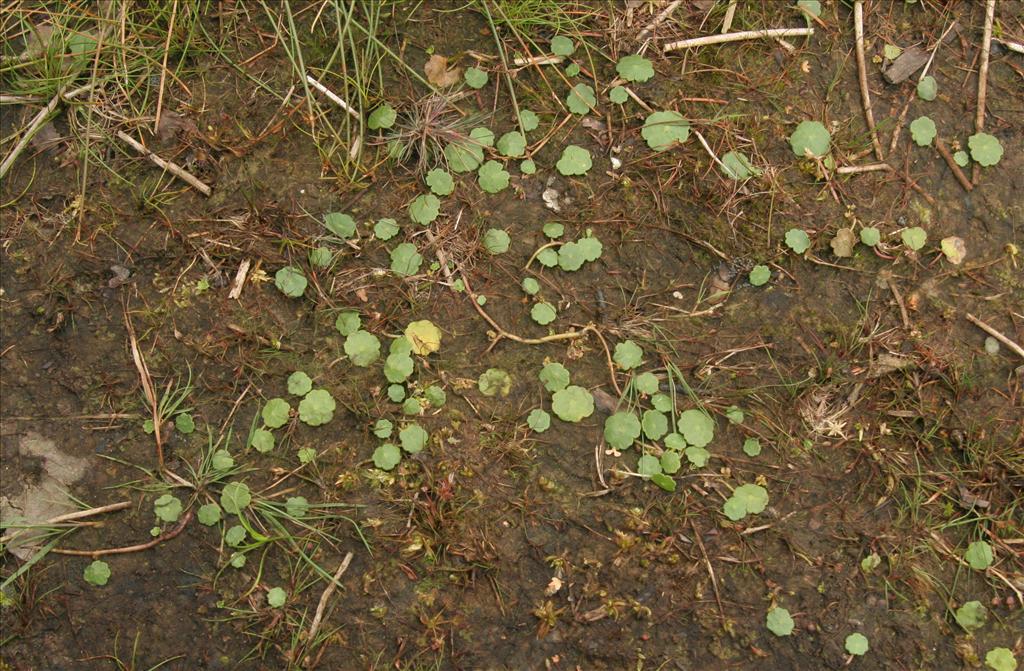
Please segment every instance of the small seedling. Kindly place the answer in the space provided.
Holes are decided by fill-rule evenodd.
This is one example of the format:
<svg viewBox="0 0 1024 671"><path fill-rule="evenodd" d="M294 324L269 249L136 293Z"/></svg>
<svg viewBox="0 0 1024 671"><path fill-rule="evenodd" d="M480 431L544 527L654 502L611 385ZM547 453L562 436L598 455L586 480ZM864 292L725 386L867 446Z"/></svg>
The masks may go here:
<svg viewBox="0 0 1024 671"><path fill-rule="evenodd" d="M303 296L307 286L308 281L301 269L294 266L286 266L275 272L275 286L285 295L289 297L296 298Z"/></svg>
<svg viewBox="0 0 1024 671"><path fill-rule="evenodd" d="M965 603L956 610L955 615L956 622L966 631L970 633L983 627L987 621L988 617L988 610L981 602L974 600Z"/></svg>
<svg viewBox="0 0 1024 671"><path fill-rule="evenodd" d="M787 609L780 607L774 607L768 611L766 618L766 626L775 635L781 637L788 636L792 634L795 624L790 613Z"/></svg>
<svg viewBox="0 0 1024 671"><path fill-rule="evenodd" d="M566 98L566 105L570 112L577 115L585 115L596 107L597 101L594 90L590 85L583 83L579 83L572 87Z"/></svg>
<svg viewBox="0 0 1024 671"><path fill-rule="evenodd" d="M556 168L562 175L566 176L585 175L591 168L593 164L590 153L587 149L576 145L569 145L563 149L561 157L556 164Z"/></svg>
<svg viewBox="0 0 1024 671"><path fill-rule="evenodd" d="M237 515L251 504L252 497L248 486L242 482L234 481L225 485L221 493L220 500L220 504L224 511L228 513Z"/></svg>
<svg viewBox="0 0 1024 671"><path fill-rule="evenodd" d="M795 155L800 158L822 158L827 155L830 149L831 137L824 125L816 121L804 121L799 124L790 137L790 146Z"/></svg>
<svg viewBox="0 0 1024 671"><path fill-rule="evenodd" d="M510 175L498 161L488 160L479 168L478 175L478 183L481 189L488 193L498 193L508 187L510 180Z"/></svg>
<svg viewBox="0 0 1024 671"><path fill-rule="evenodd" d="M971 158L982 166L987 167L995 165L1001 160L1003 153L1003 147L997 138L987 133L978 133L968 138L968 145L970 150Z"/></svg>
<svg viewBox="0 0 1024 671"><path fill-rule="evenodd" d="M336 404L335 400L327 390L317 389L309 392L299 403L298 410L300 420L310 426L319 426L327 423L332 419Z"/></svg>
<svg viewBox="0 0 1024 671"><path fill-rule="evenodd" d="M376 107L367 120L367 127L372 130L387 129L391 128L394 124L397 118L397 114L393 107L386 103Z"/></svg>
<svg viewBox="0 0 1024 671"><path fill-rule="evenodd" d="M407 277L417 274L423 261L423 257L418 252L416 246L412 243L400 243L390 252L391 264L390 269L398 275Z"/></svg>
<svg viewBox="0 0 1024 671"><path fill-rule="evenodd" d="M643 350L636 343L631 340L627 340L616 345L612 358L619 369L626 370L631 370L641 365L643 358Z"/></svg>
<svg viewBox="0 0 1024 671"><path fill-rule="evenodd" d="M767 490L762 486L754 484L745 484L736 488L730 498L724 503L723 511L730 520L737 521L741 520L749 514L757 514L763 511L767 505L769 499Z"/></svg>
<svg viewBox="0 0 1024 671"><path fill-rule="evenodd" d="M356 233L356 222L350 215L336 212L325 215L324 226L332 233L341 238L350 238Z"/></svg>
<svg viewBox="0 0 1024 671"><path fill-rule="evenodd" d="M937 130L934 121L925 115L914 120L910 125L911 136L916 144L920 146L930 146L937 134Z"/></svg>
<svg viewBox="0 0 1024 671"><path fill-rule="evenodd" d="M557 316L557 312L553 306L545 302L538 302L532 307L530 314L532 319L539 325L546 325L554 321Z"/></svg>
<svg viewBox="0 0 1024 671"><path fill-rule="evenodd" d="M986 569L993 564L994 557L992 547L985 540L971 542L964 554L964 558L973 569L981 571Z"/></svg>
<svg viewBox="0 0 1024 671"><path fill-rule="evenodd" d="M620 77L631 82L645 82L651 79L655 74L651 61L642 56L636 55L628 55L621 58L616 65L616 71Z"/></svg>
<svg viewBox="0 0 1024 671"><path fill-rule="evenodd" d="M551 419L550 415L542 409L537 408L532 410L527 417L527 424L530 429L538 433L541 433L545 431L550 427Z"/></svg>
<svg viewBox="0 0 1024 671"><path fill-rule="evenodd" d="M562 56L569 56L573 54L576 48L573 40L567 37L558 35L552 38L550 45L550 47L552 54Z"/></svg>
<svg viewBox="0 0 1024 671"><path fill-rule="evenodd" d="M486 85L488 78L488 73L475 67L470 67L465 70L464 79L467 85L474 89L479 89Z"/></svg>
<svg viewBox="0 0 1024 671"><path fill-rule="evenodd" d="M611 447L617 450L627 450L641 434L642 429L640 420L631 412L626 412L617 412L606 418L604 426L604 438Z"/></svg>
<svg viewBox="0 0 1024 671"><path fill-rule="evenodd" d="M847 636L845 640L845 649L849 654L857 656L862 656L868 651L869 647L868 639L858 631Z"/></svg>
<svg viewBox="0 0 1024 671"><path fill-rule="evenodd" d="M487 230L484 235L482 241L483 246L490 254L495 255L502 254L508 251L511 243L511 239L508 233L504 230L491 228Z"/></svg>
<svg viewBox="0 0 1024 671"><path fill-rule="evenodd" d="M106 562L99 560L95 560L85 567L83 574L84 581L96 586L102 586L106 585L111 575L111 570Z"/></svg>
<svg viewBox="0 0 1024 671"><path fill-rule="evenodd" d="M422 194L416 197L409 205L409 216L414 222L425 226L428 225L438 217L440 209L440 200L432 193L430 194Z"/></svg>

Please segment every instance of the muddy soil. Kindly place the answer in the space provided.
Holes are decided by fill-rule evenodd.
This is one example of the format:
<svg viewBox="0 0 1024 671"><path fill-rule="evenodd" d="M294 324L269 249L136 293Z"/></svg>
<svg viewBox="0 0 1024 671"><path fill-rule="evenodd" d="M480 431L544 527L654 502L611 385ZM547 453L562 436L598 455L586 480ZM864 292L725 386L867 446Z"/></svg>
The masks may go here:
<svg viewBox="0 0 1024 671"><path fill-rule="evenodd" d="M460 176L429 227L410 222L408 204L427 189L414 165L387 160L384 132L370 132L356 182L341 169L348 147L315 146L303 88L263 9L228 2L204 20L212 36L236 30L236 38L189 54L163 105L184 122L165 137L129 131L213 186L207 198L107 139L85 174L75 129L59 115L52 123L63 142L24 153L0 187L3 256L0 268L0 473L6 533L81 508L128 502L64 533L5 540L0 668L7 669L541 669L949 669L978 667L993 647L1024 653L1024 498L1023 361L1006 345L993 352L968 312L1018 343L1024 342L1024 198L1024 62L998 46L989 64L986 127L1005 151L966 193L934 148L917 146L906 127L890 153L888 143L909 100L908 121L928 114L948 144L973 134L984 9L980 4L869 3L867 51L875 115L891 171L823 177L813 162L795 159L787 139L800 120L821 120L832 132L832 155L840 166L874 162L858 89L851 11L826 1L813 39L744 42L664 56L649 50L657 75L632 87L651 109L678 109L718 155L743 150L764 173L741 182L725 178L694 135L677 148L653 153L641 136L646 110L601 99L598 114L571 115L561 105L568 86L552 65L516 71L517 104L540 114L540 129L527 134L539 172L528 176L510 160L511 188L486 194L472 174ZM689 387L674 389L676 411L702 407L716 422L705 466L684 461L670 493L637 474L640 446L617 453L602 440L620 388L641 371L655 371L665 392L672 366ZM457 102L499 137L516 126L505 82L496 52L484 12L433 3L388 9L379 38L418 74L433 53L490 71L489 82ZM416 357L406 394L441 387L447 400L410 416L390 396L381 360L355 367L334 322L348 310L387 346L414 320L431 320L443 332L439 351ZM652 9L576 5L588 51L575 57L604 91ZM268 399L289 396L287 377L299 369L337 400L332 420L318 427L291 416L268 453L250 444ZM953 18L958 22L931 65L940 93L931 103L915 97L914 82L886 85L878 72L885 44L931 46ZM561 362L576 384L600 396L593 415L536 432L526 424L531 409L553 407L538 373L547 362ZM160 427L166 473L161 475L133 338L159 397L183 388L196 431ZM534 258L550 221L564 224L564 241L597 236L604 252L575 272L541 267ZM244 513L250 546L231 547L228 521L202 525L198 507L218 501L228 481L245 482L254 500ZM426 428L428 444L387 472L374 464L379 419ZM685 0L657 40L718 32L725 8ZM385 58L386 89L369 95L408 114L427 92L407 71ZM788 6L767 2L738 10L734 30L805 23ZM296 9L308 66L321 69L330 59L330 35L309 29L320 4ZM736 521L722 511L736 487L757 483L770 494L764 510ZM878 228L884 242L840 257L830 244L840 229ZM562 176L554 167L568 143L588 148L595 167L585 176ZM546 327L533 322L521 281L534 276L558 320ZM391 251L402 241L416 245L425 263L409 278L391 271ZM311 282L300 299L276 289L274 274L285 264L301 267ZM347 212L358 224L349 241L323 241L325 215ZM528 340L591 326L582 338L527 344L499 336L473 303L503 329ZM491 367L509 372L508 395L484 396L477 379ZM1024 2L999 2L1002 31L1021 37ZM610 360L618 343L639 343L644 363L630 373ZM4 105L4 137L27 124L39 105ZM957 620L958 608L973 600L985 605L986 624L970 633ZM963 558L975 540L990 544L993 564L976 571ZM787 637L768 631L766 614L785 607L796 624ZM314 639L307 637L325 589L349 554ZM177 520L157 519L153 502L170 493L185 506ZM509 233L510 250L491 256L481 238L492 227ZM950 235L963 239L967 258L953 265L939 246ZM809 233L812 250L798 255L783 242L790 228ZM401 224L394 240L375 239L372 225L387 216ZM924 248L909 250L900 233L916 226L928 232ZM103 587L83 579L95 558L112 573ZM323 243L334 255L328 267L312 267L308 250ZM220 474L209 466L215 450L230 452L235 470ZM843 646L855 631L869 640L868 653L853 657ZM531 38L546 46L554 31L538 23ZM731 289L725 300L707 300L716 280ZM91 551L150 544L143 550L92 556ZM229 298L242 265L250 270L237 298ZM507 25L498 23L511 53L521 48ZM545 206L546 189L558 191L560 212ZM771 271L765 284L750 281L757 264ZM325 104L326 121L339 124L345 113ZM291 516L293 497L305 497L309 510Z"/></svg>

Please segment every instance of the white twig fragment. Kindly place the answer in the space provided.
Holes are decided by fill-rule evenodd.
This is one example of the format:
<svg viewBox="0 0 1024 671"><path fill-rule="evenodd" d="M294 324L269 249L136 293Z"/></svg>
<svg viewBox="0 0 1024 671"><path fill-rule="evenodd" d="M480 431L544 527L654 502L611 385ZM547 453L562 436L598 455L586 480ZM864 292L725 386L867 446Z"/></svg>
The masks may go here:
<svg viewBox="0 0 1024 671"><path fill-rule="evenodd" d="M311 76L307 74L306 78L307 82L330 99L333 102L347 112L357 120L361 120L358 111L353 108L341 98L331 91L317 80Z"/></svg>
<svg viewBox="0 0 1024 671"><path fill-rule="evenodd" d="M642 43L650 33L668 18L678 7L683 0L674 0L669 5L641 30L637 37L637 42Z"/></svg>
<svg viewBox="0 0 1024 671"><path fill-rule="evenodd" d="M242 291L251 263L251 259L244 259L240 264L231 286L228 297L231 299L238 299Z"/></svg>
<svg viewBox="0 0 1024 671"><path fill-rule="evenodd" d="M194 176L179 166L158 156L149 150L143 145L122 131L117 131L116 136L127 144L131 146L134 150L147 158L156 165L184 181L204 195L208 197L211 193L211 187L204 183Z"/></svg>
<svg viewBox="0 0 1024 671"><path fill-rule="evenodd" d="M687 39L665 44L662 50L666 53L683 49L718 44L764 38L772 38L810 36L814 34L814 28L791 28L769 29L745 31Z"/></svg>

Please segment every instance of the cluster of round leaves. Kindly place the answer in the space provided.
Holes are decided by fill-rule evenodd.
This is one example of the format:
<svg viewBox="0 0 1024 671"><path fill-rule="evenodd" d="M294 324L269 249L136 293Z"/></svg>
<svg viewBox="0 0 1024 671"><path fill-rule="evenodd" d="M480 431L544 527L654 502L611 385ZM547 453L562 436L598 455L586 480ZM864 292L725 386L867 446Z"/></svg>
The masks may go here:
<svg viewBox="0 0 1024 671"><path fill-rule="evenodd" d="M596 261L603 253L603 244L588 228L586 235L575 241L570 241L562 243L549 243L537 253L535 258L540 265L549 268L557 267L564 271L574 272L582 268L585 263ZM550 237L560 237L564 229L547 229L547 225L544 232ZM559 232L554 235L555 230Z"/></svg>
<svg viewBox="0 0 1024 671"><path fill-rule="evenodd" d="M299 419L306 424L313 427L324 425L331 421L336 407L336 401L326 389L314 389L312 380L304 371L295 371L287 378L287 386L289 394L300 397L296 413ZM268 453L274 449L276 441L272 430L287 425L292 415L292 407L286 399L279 397L268 399L261 410L262 427L252 430L248 444L261 453ZM316 455L312 448L305 448L300 451L300 459L304 464Z"/></svg>

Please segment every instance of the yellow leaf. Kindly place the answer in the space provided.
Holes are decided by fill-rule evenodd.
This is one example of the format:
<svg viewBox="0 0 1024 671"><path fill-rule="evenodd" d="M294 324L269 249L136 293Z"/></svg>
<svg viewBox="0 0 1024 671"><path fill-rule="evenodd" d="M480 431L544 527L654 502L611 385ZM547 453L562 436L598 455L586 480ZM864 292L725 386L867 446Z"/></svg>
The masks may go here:
<svg viewBox="0 0 1024 671"><path fill-rule="evenodd" d="M439 350L441 343L441 332L430 320L420 320L409 323L405 331L405 336L411 345L413 352L419 355L424 356Z"/></svg>

